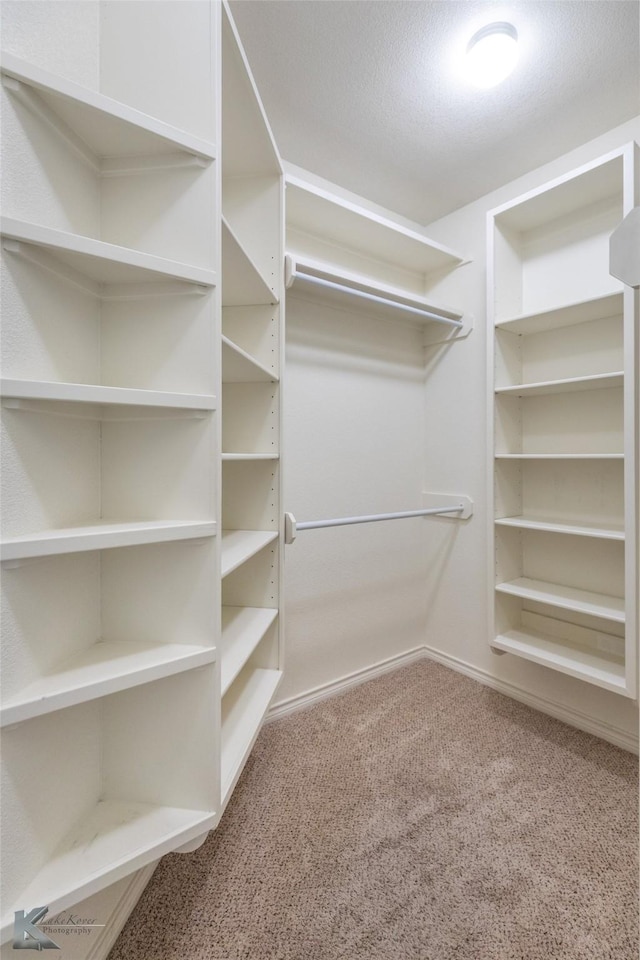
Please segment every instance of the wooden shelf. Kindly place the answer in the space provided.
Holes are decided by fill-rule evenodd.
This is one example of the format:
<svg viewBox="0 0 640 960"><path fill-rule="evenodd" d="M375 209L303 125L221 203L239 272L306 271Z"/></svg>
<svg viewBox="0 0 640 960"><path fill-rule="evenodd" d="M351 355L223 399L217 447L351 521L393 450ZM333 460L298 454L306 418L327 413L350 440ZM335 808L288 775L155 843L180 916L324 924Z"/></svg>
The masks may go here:
<svg viewBox="0 0 640 960"><path fill-rule="evenodd" d="M496 585L497 592L506 594L595 617L619 623L625 623L624 599L572 588L562 585L522 577Z"/></svg>
<svg viewBox="0 0 640 960"><path fill-rule="evenodd" d="M120 800L99 802L93 810L62 843L20 896L19 902L11 905L11 909L23 909L31 904L46 904L51 914L85 899L112 883L150 863L213 828L217 819L213 812L193 810ZM10 911L1 924L10 938L15 915Z"/></svg>
<svg viewBox="0 0 640 960"><path fill-rule="evenodd" d="M262 722L282 676L281 671L273 669L251 669L246 666L229 689L223 701L223 713L221 737L221 778L223 807L227 801L260 729Z"/></svg>
<svg viewBox="0 0 640 960"><path fill-rule="evenodd" d="M64 382L11 379L0 380L0 394L5 398L24 400L48 401L86 405L92 410L95 418L100 419L102 407L144 407L177 410L209 411L215 409L216 398L212 395L203 395L163 392L143 389L136 389Z"/></svg>
<svg viewBox="0 0 640 960"><path fill-rule="evenodd" d="M604 453L600 454L574 453L569 454L557 453L550 454L540 453L515 453L517 454L495 453L495 459L506 460L622 460L624 459L624 453Z"/></svg>
<svg viewBox="0 0 640 960"><path fill-rule="evenodd" d="M587 522L571 523L522 515L518 516L499 518L495 520L495 525L523 529L527 529L546 532L613 540L625 541L625 533L623 525L613 526L609 524L602 524L591 521Z"/></svg>
<svg viewBox="0 0 640 960"><path fill-rule="evenodd" d="M624 376L623 371L616 372L533 383L522 384L496 388L495 392L499 396L510 396L523 397L595 390L600 389L608 389L622 387L624 382Z"/></svg>
<svg viewBox="0 0 640 960"><path fill-rule="evenodd" d="M624 665L613 660L556 641L549 637L534 631L512 630L497 636L490 644L496 649L504 651L618 693L626 693L625 669Z"/></svg>
<svg viewBox="0 0 640 960"><path fill-rule="evenodd" d="M278 531L227 530L223 530L222 542L221 577L225 577L269 544L278 539Z"/></svg>
<svg viewBox="0 0 640 960"><path fill-rule="evenodd" d="M621 290L620 292L569 304L545 311L526 314L504 319L496 322L496 327L500 329L518 334L534 334L622 314L623 308L623 294Z"/></svg>
<svg viewBox="0 0 640 960"><path fill-rule="evenodd" d="M426 236L332 194L291 174L286 174L287 226L357 252L363 256L418 273L426 273L446 267L456 267L465 259L450 249L430 240Z"/></svg>
<svg viewBox="0 0 640 960"><path fill-rule="evenodd" d="M256 461L275 461L279 460L279 454L263 453L234 453L224 452L221 457L223 461L232 461L241 462Z"/></svg>
<svg viewBox="0 0 640 960"><path fill-rule="evenodd" d="M51 672L28 685L16 695L4 698L0 715L1 726L23 721L62 709L213 662L216 658L216 648L174 643L162 644L131 642L100 642L70 658Z"/></svg>
<svg viewBox="0 0 640 960"><path fill-rule="evenodd" d="M222 382L278 382L278 376L244 350L234 343L228 337L222 336Z"/></svg>
<svg viewBox="0 0 640 960"><path fill-rule="evenodd" d="M234 306L268 304L278 304L278 298L262 276L233 231L226 219L222 216L222 271L223 279L222 300L223 306Z"/></svg>
<svg viewBox="0 0 640 960"><path fill-rule="evenodd" d="M49 530L6 539L2 542L0 559L4 562L70 553L211 537L216 534L216 522L193 520L180 522L168 521L118 522L105 520L98 524Z"/></svg>
<svg viewBox="0 0 640 960"><path fill-rule="evenodd" d="M102 158L123 158L134 159L134 155L170 155L180 151L208 161L215 158L214 145L95 91L60 77L3 51L1 71L4 76L19 82L8 84L9 89L20 98L26 96L22 88L26 87L30 106L46 110L51 122L57 126L63 135L73 134L85 148L94 154L96 163Z"/></svg>
<svg viewBox="0 0 640 960"><path fill-rule="evenodd" d="M59 269L68 274L69 267L76 274L89 280L90 284L116 284L156 282L170 279L190 282L208 287L214 286L216 282L216 272L189 264L185 264L102 241L3 216L0 220L0 232L4 238L17 242L20 246L10 245L8 249L13 253L29 257L29 252L22 249L24 245L43 249L50 255L48 268L55 272ZM92 289L93 295L100 296L100 289Z"/></svg>
<svg viewBox="0 0 640 960"><path fill-rule="evenodd" d="M273 624L278 615L278 609L248 607L222 606L222 636L220 653L221 673L221 691L223 696L264 636L269 627Z"/></svg>

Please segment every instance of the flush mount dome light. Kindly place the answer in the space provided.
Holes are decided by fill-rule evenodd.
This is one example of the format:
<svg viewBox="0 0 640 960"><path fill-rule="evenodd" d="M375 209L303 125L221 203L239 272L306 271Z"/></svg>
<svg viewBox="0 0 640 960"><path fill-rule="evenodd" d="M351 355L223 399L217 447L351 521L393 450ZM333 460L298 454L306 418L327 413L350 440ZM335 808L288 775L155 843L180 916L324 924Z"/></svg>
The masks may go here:
<svg viewBox="0 0 640 960"><path fill-rule="evenodd" d="M514 26L505 22L496 22L488 25L477 31L466 46L465 72L469 80L478 87L485 88L493 87L505 79L513 70L517 61L517 32Z"/></svg>

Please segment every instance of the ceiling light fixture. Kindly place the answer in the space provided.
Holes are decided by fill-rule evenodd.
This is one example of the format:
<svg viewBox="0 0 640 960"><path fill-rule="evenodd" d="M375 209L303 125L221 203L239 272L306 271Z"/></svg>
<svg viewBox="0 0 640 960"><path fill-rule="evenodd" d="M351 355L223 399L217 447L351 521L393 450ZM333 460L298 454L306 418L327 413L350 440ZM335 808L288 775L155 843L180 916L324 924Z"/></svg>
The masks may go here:
<svg viewBox="0 0 640 960"><path fill-rule="evenodd" d="M503 81L514 69L518 56L517 42L518 36L514 26L505 22L496 22L483 27L474 34L466 47L465 72L470 82L481 88L490 88Z"/></svg>

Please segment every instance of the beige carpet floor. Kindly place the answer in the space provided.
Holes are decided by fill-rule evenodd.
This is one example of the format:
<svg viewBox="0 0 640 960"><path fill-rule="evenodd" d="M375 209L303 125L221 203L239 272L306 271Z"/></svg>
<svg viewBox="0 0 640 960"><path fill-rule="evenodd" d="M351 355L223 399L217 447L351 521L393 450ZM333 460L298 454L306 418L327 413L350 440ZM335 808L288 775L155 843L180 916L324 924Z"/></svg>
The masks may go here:
<svg viewBox="0 0 640 960"><path fill-rule="evenodd" d="M423 661L265 726L219 828L196 853L164 857L110 955L111 960L603 960L638 960L637 760L632 755L519 704L435 663Z"/></svg>

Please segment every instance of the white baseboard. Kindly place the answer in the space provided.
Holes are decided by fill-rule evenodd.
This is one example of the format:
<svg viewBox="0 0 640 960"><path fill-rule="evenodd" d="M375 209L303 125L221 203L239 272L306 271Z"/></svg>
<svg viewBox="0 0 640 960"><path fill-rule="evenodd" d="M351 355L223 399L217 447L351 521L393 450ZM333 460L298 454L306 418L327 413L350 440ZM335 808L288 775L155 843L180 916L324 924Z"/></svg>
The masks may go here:
<svg viewBox="0 0 640 960"><path fill-rule="evenodd" d="M157 861L132 874L129 882L106 921L104 929L87 956L87 960L105 960L146 887L157 865Z"/></svg>
<svg viewBox="0 0 640 960"><path fill-rule="evenodd" d="M279 718L333 696L355 686L424 658L431 659L530 707L633 753L639 754L639 738L614 725L598 720L555 701L524 691L516 685L496 678L487 672L425 645L297 695L274 705L267 715L267 721Z"/></svg>
<svg viewBox="0 0 640 960"><path fill-rule="evenodd" d="M555 701L528 692L511 683L496 678L487 672L456 658L426 646L424 652L426 657L440 663L540 712L544 713L633 753L639 754L639 741L637 736L606 722L598 720Z"/></svg>
<svg viewBox="0 0 640 960"><path fill-rule="evenodd" d="M421 646L350 674L280 702L271 707L266 718L267 722L279 718L345 691L353 687L400 668L425 657L424 647Z"/></svg>

